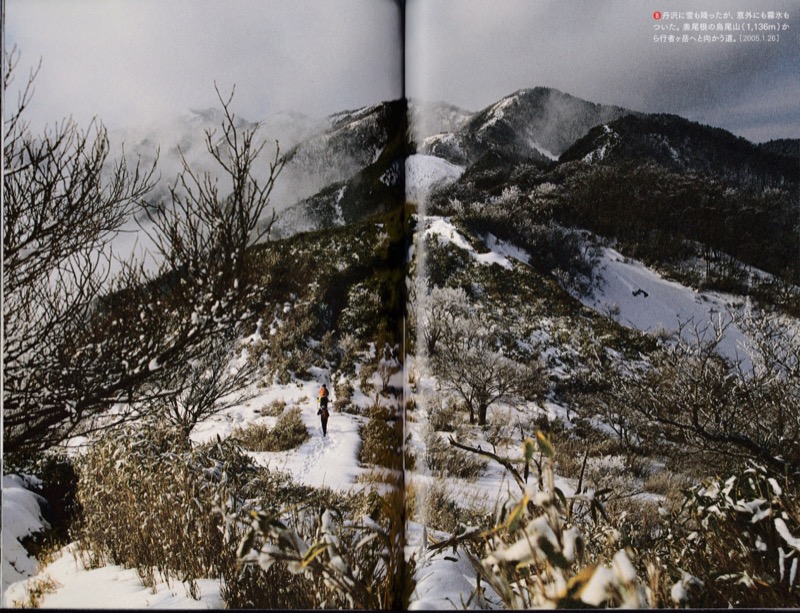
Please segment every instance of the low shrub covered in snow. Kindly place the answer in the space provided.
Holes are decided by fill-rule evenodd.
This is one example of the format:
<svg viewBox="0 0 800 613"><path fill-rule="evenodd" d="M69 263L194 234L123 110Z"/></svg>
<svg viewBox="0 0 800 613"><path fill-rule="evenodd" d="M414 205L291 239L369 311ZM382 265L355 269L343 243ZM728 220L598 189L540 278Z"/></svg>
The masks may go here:
<svg viewBox="0 0 800 613"><path fill-rule="evenodd" d="M731 607L771 607L800 606L800 578L797 573L800 562L800 502L796 485L763 466L755 465L725 478L714 478L686 490L683 505L666 517L669 528L650 550L653 558L650 563L659 569L662 576L671 578L672 584L665 582L663 589L676 604L700 607L716 607L726 604Z"/></svg>
<svg viewBox="0 0 800 613"><path fill-rule="evenodd" d="M268 576L238 568L235 553L236 544L242 533L235 519L253 510L271 509L281 501L308 497L308 493L298 491L284 476L259 468L230 440L214 442L195 447L175 429L137 426L106 432L76 463L79 478L78 499L83 511L78 533L78 540L86 566L113 563L137 569L146 586L154 586L159 579L184 581L195 598L198 579L221 578L221 593L229 607L258 606L262 607L311 606L312 602L296 598L307 590L278 568Z"/></svg>

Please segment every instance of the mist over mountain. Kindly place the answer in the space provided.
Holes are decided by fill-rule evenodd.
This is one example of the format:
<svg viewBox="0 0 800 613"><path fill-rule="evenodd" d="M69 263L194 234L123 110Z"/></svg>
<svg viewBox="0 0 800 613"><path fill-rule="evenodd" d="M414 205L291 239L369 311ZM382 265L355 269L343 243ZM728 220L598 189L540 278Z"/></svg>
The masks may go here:
<svg viewBox="0 0 800 613"><path fill-rule="evenodd" d="M470 120L474 113L445 102L430 102L414 100L409 100L408 106L409 114L409 121L415 142L420 143L426 139L437 134L457 131Z"/></svg>
<svg viewBox="0 0 800 613"><path fill-rule="evenodd" d="M330 117L328 127L295 145L286 154L287 163L281 176L278 200L287 206L278 206L278 211L288 209L284 220L279 220L277 229L281 234L292 233L291 224L306 222L306 227L317 227L331 223L347 223L384 210L387 199L395 204L402 201L402 159L406 152L406 101L392 101L358 110L339 113ZM339 213L333 212L336 207L340 209Z"/></svg>
<svg viewBox="0 0 800 613"><path fill-rule="evenodd" d="M255 171L255 177L265 180L277 152L285 165L271 195L271 204L278 216L276 237L327 225L347 223L386 209L385 202L402 202L402 159L407 149L405 101L393 101L351 111L344 111L323 119L316 119L291 111L276 113L259 122L235 116L235 127L240 130L257 130L258 138L265 146ZM169 198L169 190L186 162L199 177L206 172L215 180L222 176L221 190L225 189L225 178L207 152L207 132L213 145L220 137L224 115L220 109L193 109L179 118L135 129L114 131L111 135L112 143L124 145L125 155L131 163L138 158L143 167L157 162L159 181L147 200L154 205Z"/></svg>

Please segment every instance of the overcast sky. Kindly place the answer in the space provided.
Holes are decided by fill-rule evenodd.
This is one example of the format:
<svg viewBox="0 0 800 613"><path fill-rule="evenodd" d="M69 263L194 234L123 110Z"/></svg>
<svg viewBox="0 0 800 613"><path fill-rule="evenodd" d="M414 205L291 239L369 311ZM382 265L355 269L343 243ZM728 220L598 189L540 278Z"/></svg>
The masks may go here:
<svg viewBox="0 0 800 613"><path fill-rule="evenodd" d="M430 100L445 100L475 112L508 94L525 87L550 86L593 102L610 103L645 112L670 112L727 129L756 141L782 137L800 138L800 1L790 0L407 0L407 96ZM654 27L668 22L655 20L652 15L657 11L789 11L789 28L777 43L745 43L706 45L660 45L653 43Z"/></svg>
<svg viewBox="0 0 800 613"><path fill-rule="evenodd" d="M96 115L110 128L128 127L160 117L184 114L191 108L219 107L214 89L215 80L225 94L235 83L234 111L249 119L261 119L277 111L296 110L316 117L402 97L402 47L401 10L395 0L5 0L6 47L16 44L22 56L17 82L25 80L28 67L42 59L30 119L50 123L71 114L81 123Z"/></svg>
<svg viewBox="0 0 800 613"><path fill-rule="evenodd" d="M800 2L790 0L407 0L407 96L428 100L445 100L474 112L523 87L549 86L592 101L621 105L635 110L669 112L728 129L756 141L780 137L800 138ZM6 45L17 45L23 55L16 81L22 82L29 66L43 59L30 119L50 123L72 114L81 123L96 115L110 128L127 127L185 113L191 108L216 107L214 80L225 93L236 83L235 112L255 120L283 110L296 110L317 117L402 96L400 0L5 0ZM667 46L653 43L655 11L780 10L789 12L789 30L781 33L781 42Z"/></svg>

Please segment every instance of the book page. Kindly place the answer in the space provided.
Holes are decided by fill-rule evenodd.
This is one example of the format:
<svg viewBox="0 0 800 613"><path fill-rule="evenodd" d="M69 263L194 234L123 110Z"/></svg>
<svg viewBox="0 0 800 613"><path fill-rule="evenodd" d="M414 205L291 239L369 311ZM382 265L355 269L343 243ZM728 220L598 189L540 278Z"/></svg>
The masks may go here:
<svg viewBox="0 0 800 613"><path fill-rule="evenodd" d="M800 249L799 216L800 90L797 3L788 2L503 1L499 2L410 0L406 4L406 84L414 152L406 162L406 192L415 227L408 325L406 438L416 461L407 472L407 543L415 563L414 607L433 609L460 603L470 608L603 607L797 607L796 551L788 553L800 530L796 521L783 519L797 510L798 447Z"/></svg>

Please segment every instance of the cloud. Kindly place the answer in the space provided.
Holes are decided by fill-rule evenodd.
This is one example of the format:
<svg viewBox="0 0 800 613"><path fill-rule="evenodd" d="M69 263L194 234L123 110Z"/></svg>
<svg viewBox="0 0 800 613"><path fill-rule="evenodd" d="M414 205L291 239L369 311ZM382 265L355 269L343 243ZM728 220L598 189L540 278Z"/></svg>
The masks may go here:
<svg viewBox="0 0 800 613"><path fill-rule="evenodd" d="M235 111L254 120L282 110L296 110L318 117L402 96L402 48L400 0L61 0L6 0L6 43L18 45L28 66L44 60L30 117L35 121L52 123L70 114L83 124L96 114L110 127L128 126L216 105L215 81L225 94L236 84ZM671 0L667 3L624 0L407 0L407 94L427 100L444 100L475 111L520 88L544 85L590 100L650 112L672 112L725 127L752 138L800 137L800 111L796 104L800 42L794 22L779 43L667 46L653 43L654 10L755 10L750 0L704 0L702 8L695 0ZM788 10L793 20L796 4L791 0L771 0L769 10Z"/></svg>
<svg viewBox="0 0 800 613"><path fill-rule="evenodd" d="M31 114L39 121L51 123L71 114L82 122L97 114L111 127L130 125L200 107L217 106L214 82L226 93L236 84L235 105L240 114L256 119L288 108L317 116L402 96L400 21L399 5L391 0L140 0L133 2L126 0L7 0L6 5L6 32L8 45L16 44L29 65L43 61Z"/></svg>

